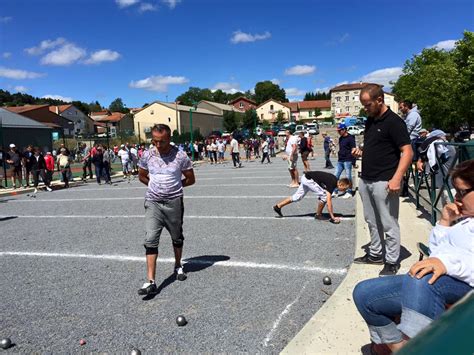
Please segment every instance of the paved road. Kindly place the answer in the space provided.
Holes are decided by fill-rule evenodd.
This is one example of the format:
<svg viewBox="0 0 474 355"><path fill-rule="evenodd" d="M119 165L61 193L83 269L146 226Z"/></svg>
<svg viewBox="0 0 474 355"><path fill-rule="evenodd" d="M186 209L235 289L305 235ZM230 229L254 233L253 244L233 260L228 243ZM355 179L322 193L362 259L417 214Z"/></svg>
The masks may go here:
<svg viewBox="0 0 474 355"><path fill-rule="evenodd" d="M163 232L157 278L161 291L155 298L147 300L137 295L136 291L144 281L145 267L143 252L143 198L145 190L138 182L117 181L114 186L101 186L91 183L66 190L38 194L36 199L25 195L0 199L0 260L2 293L0 335L11 337L16 344L12 352L62 352L93 351L108 352L129 351L134 348L152 352L252 352L273 353L281 351L325 301L341 281L353 256L355 232L354 223L354 202L350 200L335 200L335 210L346 218L340 225L314 220L312 216L317 200L310 195L302 201L284 208L285 218L276 218L271 206L295 190L288 188L289 175L282 160L276 157L271 165L249 162L240 169L233 169L230 164L211 166L206 164L196 167L197 185L186 189L184 225L188 280L179 282L170 277L173 271L172 250L168 232ZM174 320L179 313L185 315L190 323L185 327L177 327ZM321 279L328 274L334 283L325 287ZM315 167L322 167L322 159L318 158L310 163ZM85 339L88 343L81 347L79 339Z"/></svg>

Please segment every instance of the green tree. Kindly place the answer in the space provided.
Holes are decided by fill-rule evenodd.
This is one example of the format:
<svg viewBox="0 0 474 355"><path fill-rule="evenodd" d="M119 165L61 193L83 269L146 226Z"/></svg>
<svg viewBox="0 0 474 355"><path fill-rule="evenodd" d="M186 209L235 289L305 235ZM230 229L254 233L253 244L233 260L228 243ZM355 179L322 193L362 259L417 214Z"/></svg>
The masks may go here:
<svg viewBox="0 0 474 355"><path fill-rule="evenodd" d="M94 101L96 102L92 102L88 105L89 107L90 112L95 112L102 111L102 107L98 101Z"/></svg>
<svg viewBox="0 0 474 355"><path fill-rule="evenodd" d="M303 101L320 100L328 100L332 97L330 97L330 93L322 92L319 91L315 93L311 92L307 92L304 97Z"/></svg>
<svg viewBox="0 0 474 355"><path fill-rule="evenodd" d="M223 115L223 124L225 131L230 132L231 132L235 131L238 127L237 117L234 111L225 111Z"/></svg>
<svg viewBox="0 0 474 355"><path fill-rule="evenodd" d="M278 85L273 83L270 81L265 81L261 82L258 82L255 87L255 99L257 106L264 102L270 99L273 99L277 101L284 102L288 102L286 95L285 90Z"/></svg>
<svg viewBox="0 0 474 355"><path fill-rule="evenodd" d="M128 113L129 111L130 110L126 108L121 98L116 98L114 101L113 100L109 106L109 111L114 112Z"/></svg>
<svg viewBox="0 0 474 355"><path fill-rule="evenodd" d="M277 114L276 120L275 123L279 125L282 125L286 121L284 117L284 114L280 109Z"/></svg>
<svg viewBox="0 0 474 355"><path fill-rule="evenodd" d="M219 89L212 93L212 101L225 104L228 100L228 94Z"/></svg>
<svg viewBox="0 0 474 355"><path fill-rule="evenodd" d="M175 99L181 103L181 104L189 106L193 106L193 104L203 100L213 101L213 95L210 89L203 89L196 87L190 87L186 92L180 95Z"/></svg>
<svg viewBox="0 0 474 355"><path fill-rule="evenodd" d="M255 110L251 109L250 109L246 111L245 112L242 117L242 128L247 129L248 129L253 132L254 128L254 126L259 124L259 122L257 114Z"/></svg>
<svg viewBox="0 0 474 355"><path fill-rule="evenodd" d="M270 129L270 122L268 120L264 119L262 122L262 129L265 131Z"/></svg>
<svg viewBox="0 0 474 355"><path fill-rule="evenodd" d="M322 113L322 112L319 108L315 108L314 113L314 117L315 119L321 115Z"/></svg>

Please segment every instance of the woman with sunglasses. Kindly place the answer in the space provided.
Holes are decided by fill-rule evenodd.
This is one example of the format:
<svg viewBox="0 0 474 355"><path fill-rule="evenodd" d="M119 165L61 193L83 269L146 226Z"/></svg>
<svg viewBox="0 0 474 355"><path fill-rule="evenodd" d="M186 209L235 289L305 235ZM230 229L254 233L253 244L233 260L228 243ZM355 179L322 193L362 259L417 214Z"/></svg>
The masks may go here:
<svg viewBox="0 0 474 355"><path fill-rule="evenodd" d="M414 264L406 275L398 275L362 281L355 287L353 295L356 306L369 327L373 353L397 351L411 338L415 336L432 322L440 317L445 310L446 305L455 303L474 288L474 279L474 160L469 160L456 166L451 173L452 184L456 191L455 201L444 206L440 219L431 232L429 243L431 252L430 257ZM393 319L401 314L400 324L396 325Z"/></svg>

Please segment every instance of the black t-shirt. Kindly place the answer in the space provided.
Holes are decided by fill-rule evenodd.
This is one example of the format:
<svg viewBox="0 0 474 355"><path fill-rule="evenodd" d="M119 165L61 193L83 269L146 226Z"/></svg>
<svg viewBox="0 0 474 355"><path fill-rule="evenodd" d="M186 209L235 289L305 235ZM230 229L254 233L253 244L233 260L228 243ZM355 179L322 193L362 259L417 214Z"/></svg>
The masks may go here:
<svg viewBox="0 0 474 355"><path fill-rule="evenodd" d="M370 181L387 181L392 178L398 166L401 154L400 147L411 144L410 138L405 123L399 116L389 109L378 119L368 118L365 128L361 178Z"/></svg>
<svg viewBox="0 0 474 355"><path fill-rule="evenodd" d="M21 157L22 159L21 153L20 153L17 151L8 151L6 155L6 160L10 160L13 161L13 164L11 164L12 166L17 167L21 166Z"/></svg>
<svg viewBox="0 0 474 355"><path fill-rule="evenodd" d="M337 179L333 174L325 172L319 171L310 171L305 173L305 177L314 181L315 182L320 186L327 191L331 193L334 191L337 186Z"/></svg>
<svg viewBox="0 0 474 355"><path fill-rule="evenodd" d="M309 151L308 142L307 138L306 137L302 137L300 140L300 152L302 153L308 151Z"/></svg>
<svg viewBox="0 0 474 355"><path fill-rule="evenodd" d="M352 149L356 147L356 144L355 137L349 134L346 136L340 136L339 140L339 144L338 161L341 162L351 162L353 159L352 153Z"/></svg>

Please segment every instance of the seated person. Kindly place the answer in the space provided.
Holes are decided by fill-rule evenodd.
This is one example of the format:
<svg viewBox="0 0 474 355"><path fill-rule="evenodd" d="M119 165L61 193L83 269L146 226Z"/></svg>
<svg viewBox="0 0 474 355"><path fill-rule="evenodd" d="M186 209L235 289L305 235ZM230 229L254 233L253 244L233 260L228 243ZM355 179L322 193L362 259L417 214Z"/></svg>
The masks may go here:
<svg viewBox="0 0 474 355"><path fill-rule="evenodd" d="M332 198L331 193L336 188L341 191L345 192L350 186L350 182L347 178L343 178L338 181L334 175L330 173L318 171L306 171L301 178L301 183L295 193L291 196L286 198L273 206L274 211L282 218L281 208L291 203L300 201L305 196L307 192L312 191L317 195L319 202L316 212L315 218L321 220L325 218L322 215L323 209L327 202L328 211L330 216L329 221L335 224L340 223L340 218L334 216L332 204Z"/></svg>
<svg viewBox="0 0 474 355"><path fill-rule="evenodd" d="M446 305L455 303L474 288L474 242L474 159L458 164L451 174L452 183L456 191L455 202L445 205L440 219L431 232L429 243L431 251L430 257L414 264L406 275L398 275L362 281L355 288L353 292L354 301L360 313L368 325L372 343L372 349L376 351L387 347L392 351L397 351L411 338L415 336L432 322L440 317L445 310ZM400 325L396 325L393 318L401 315Z"/></svg>

